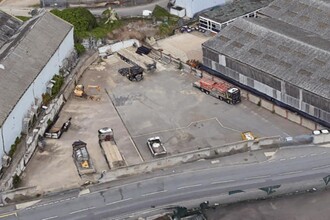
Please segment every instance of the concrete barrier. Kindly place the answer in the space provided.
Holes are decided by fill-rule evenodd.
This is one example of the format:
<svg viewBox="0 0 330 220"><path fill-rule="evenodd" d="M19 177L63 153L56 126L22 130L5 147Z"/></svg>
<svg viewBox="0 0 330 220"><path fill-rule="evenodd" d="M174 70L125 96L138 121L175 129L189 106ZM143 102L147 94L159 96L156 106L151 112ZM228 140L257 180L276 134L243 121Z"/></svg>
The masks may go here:
<svg viewBox="0 0 330 220"><path fill-rule="evenodd" d="M1 193L1 199L5 205L16 201L28 200L36 196L37 196L36 191L36 186L32 187L26 187L13 190L9 190Z"/></svg>
<svg viewBox="0 0 330 220"><path fill-rule="evenodd" d="M301 125L302 124L301 121L301 116L300 116L295 113L288 111L288 115L287 119L289 119L289 120Z"/></svg>
<svg viewBox="0 0 330 220"><path fill-rule="evenodd" d="M250 93L249 92L247 96L249 101L253 103L258 104L261 102L261 99L258 97Z"/></svg>
<svg viewBox="0 0 330 220"><path fill-rule="evenodd" d="M261 106L266 109L273 112L274 111L274 107L273 103L270 102L265 100L261 100Z"/></svg>
<svg viewBox="0 0 330 220"><path fill-rule="evenodd" d="M285 118L289 117L287 115L287 110L278 106L274 105L274 110L276 115L277 114Z"/></svg>
<svg viewBox="0 0 330 220"><path fill-rule="evenodd" d="M253 141L242 141L217 147L207 148L186 153L182 153L180 154L146 162L139 164L113 170L108 171L100 181L101 182L106 182L118 179L124 177L132 175L136 175L150 172L168 167L185 163L192 162L202 159L211 159L249 151L264 149L268 149L273 147L277 147L281 137L271 137L265 138L257 139Z"/></svg>

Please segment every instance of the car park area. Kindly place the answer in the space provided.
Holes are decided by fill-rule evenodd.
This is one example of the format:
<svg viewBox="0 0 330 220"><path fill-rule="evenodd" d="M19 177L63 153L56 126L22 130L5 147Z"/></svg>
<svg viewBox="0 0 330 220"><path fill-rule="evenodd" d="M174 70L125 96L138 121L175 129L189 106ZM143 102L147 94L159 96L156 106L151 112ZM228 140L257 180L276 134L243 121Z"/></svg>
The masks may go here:
<svg viewBox="0 0 330 220"><path fill-rule="evenodd" d="M89 68L85 72L79 83L84 85L87 95L97 96L99 99L90 99L82 97L77 97L72 94L60 113L63 118L71 118L71 125L67 132L63 133L61 139L46 139L45 152L37 152L27 168L23 182L24 186L37 186L41 189L46 190L57 188L66 188L81 185L87 180L96 181L104 170L110 170L98 141L98 130L105 127L113 129L115 142L127 166L155 159L147 144L148 138L159 137L167 152L163 157L209 147L218 146L242 140L242 132L251 131L255 137L284 136L292 136L311 133L309 130L274 114L244 99L238 105L230 105L204 93L191 85L198 80L193 74L184 72L177 68L178 65L157 63L157 70L143 73L143 79L139 81L130 81L127 77L123 77L117 70L131 66L115 54L104 60L99 60ZM95 173L88 176L79 177L72 155L72 143L80 140L86 144L89 155L95 169ZM196 55L195 44L189 48L180 47L178 52L192 59L191 54ZM177 35L180 40L185 35L185 41L190 34L185 33ZM170 45L173 37L167 42L163 41L161 45ZM169 46L169 52L173 46Z"/></svg>

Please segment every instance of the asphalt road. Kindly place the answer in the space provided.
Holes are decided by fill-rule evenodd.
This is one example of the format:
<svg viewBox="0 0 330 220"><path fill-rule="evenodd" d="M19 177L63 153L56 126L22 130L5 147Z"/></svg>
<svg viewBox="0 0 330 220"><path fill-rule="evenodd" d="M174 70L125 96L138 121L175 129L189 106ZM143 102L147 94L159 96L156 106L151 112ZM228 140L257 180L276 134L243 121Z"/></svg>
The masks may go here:
<svg viewBox="0 0 330 220"><path fill-rule="evenodd" d="M148 10L153 11L154 7L157 5L158 5L165 8L167 7L168 0L156 0L153 2L148 4L131 7L129 7L115 8L115 10L120 17L143 16L142 15L143 10ZM97 8L95 9L89 9L93 14L98 16L102 14L102 12L107 8Z"/></svg>
<svg viewBox="0 0 330 220"><path fill-rule="evenodd" d="M132 182L78 196L60 198L56 200L38 204L6 215L0 215L0 219L22 219L26 220L69 219L120 219L135 213L161 206L178 204L182 201L187 201L195 199L206 200L210 197L217 195L226 194L230 191L256 189L262 187L313 179L321 179L330 174L330 167L329 163L330 155L330 150L327 148L320 148L314 147L313 151L301 149L294 157L289 154L289 157L282 156L258 163L222 167L217 165L210 165L199 170L189 170L178 173L173 173Z"/></svg>

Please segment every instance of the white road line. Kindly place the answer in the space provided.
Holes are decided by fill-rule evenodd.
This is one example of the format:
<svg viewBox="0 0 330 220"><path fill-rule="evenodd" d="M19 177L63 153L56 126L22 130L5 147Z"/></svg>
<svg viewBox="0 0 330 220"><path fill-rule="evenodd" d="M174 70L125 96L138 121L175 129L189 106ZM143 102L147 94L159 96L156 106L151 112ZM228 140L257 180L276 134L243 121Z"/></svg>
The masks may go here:
<svg viewBox="0 0 330 220"><path fill-rule="evenodd" d="M48 220L58 218L58 216L52 216L50 217L49 217L41 219L42 220Z"/></svg>
<svg viewBox="0 0 330 220"><path fill-rule="evenodd" d="M328 152L322 152L320 155L326 154Z"/></svg>
<svg viewBox="0 0 330 220"><path fill-rule="evenodd" d="M164 191L160 191L148 193L141 195L144 197L157 194L167 192L167 190L162 190Z"/></svg>
<svg viewBox="0 0 330 220"><path fill-rule="evenodd" d="M330 167L330 165L325 165L323 166L312 168L312 170L316 170Z"/></svg>
<svg viewBox="0 0 330 220"><path fill-rule="evenodd" d="M296 159L296 157L290 157L291 161L293 159Z"/></svg>
<svg viewBox="0 0 330 220"><path fill-rule="evenodd" d="M97 207L91 207L87 208L75 211L69 213L69 214L73 214L85 211L90 210L95 208Z"/></svg>
<svg viewBox="0 0 330 220"><path fill-rule="evenodd" d="M211 185L219 184L226 183L233 182L236 180L225 180L221 181L211 182Z"/></svg>
<svg viewBox="0 0 330 220"><path fill-rule="evenodd" d="M108 203L105 205L107 206L119 203L131 200L133 198L126 198L128 199L119 200L114 202Z"/></svg>
<svg viewBox="0 0 330 220"><path fill-rule="evenodd" d="M304 158L308 156L306 155L301 155L300 158Z"/></svg>
<svg viewBox="0 0 330 220"><path fill-rule="evenodd" d="M314 156L318 155L314 153L309 156Z"/></svg>
<svg viewBox="0 0 330 220"><path fill-rule="evenodd" d="M161 133L174 131L179 130L186 129L193 125L193 124L203 122L214 120L218 120L216 119L218 118L214 117L212 118L211 118L200 120L195 121L191 122L186 126L184 127L177 127L177 128L161 130L149 133L148 133L137 135L131 136L134 138L140 137L143 136L151 135Z"/></svg>
<svg viewBox="0 0 330 220"><path fill-rule="evenodd" d="M303 172L302 170L298 171L295 171L278 174L281 175L286 175L295 174Z"/></svg>
<svg viewBox="0 0 330 220"><path fill-rule="evenodd" d="M261 176L249 177L245 178L245 180L249 180L258 179L268 178L271 176L269 175L265 175Z"/></svg>
<svg viewBox="0 0 330 220"><path fill-rule="evenodd" d="M144 160L137 147L131 137L129 137L130 140L134 147L136 151L139 156L139 157L143 163L144 161Z"/></svg>
<svg viewBox="0 0 330 220"><path fill-rule="evenodd" d="M285 161L287 159L285 158L281 158L280 161Z"/></svg>
<svg viewBox="0 0 330 220"><path fill-rule="evenodd" d="M182 189L191 188L200 186L203 184L197 184L195 185L190 185L176 188L179 189L177 190Z"/></svg>

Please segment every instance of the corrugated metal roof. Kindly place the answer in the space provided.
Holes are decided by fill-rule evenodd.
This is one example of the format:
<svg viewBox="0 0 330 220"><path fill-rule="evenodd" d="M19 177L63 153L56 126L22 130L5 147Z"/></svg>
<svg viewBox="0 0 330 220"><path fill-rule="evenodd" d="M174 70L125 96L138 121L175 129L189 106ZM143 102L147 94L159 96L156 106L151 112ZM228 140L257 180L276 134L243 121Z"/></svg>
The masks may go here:
<svg viewBox="0 0 330 220"><path fill-rule="evenodd" d="M256 68L299 87L324 97L330 100L330 76L329 72L330 66L330 41L316 34L278 20L270 18L240 18L224 29L217 36L206 42L203 45L229 57Z"/></svg>
<svg viewBox="0 0 330 220"><path fill-rule="evenodd" d="M276 0L270 4L269 7L264 8L259 11L260 13L265 15L285 22L304 29L317 34L325 38L330 39L330 0L290 0L292 1L284 0Z"/></svg>
<svg viewBox="0 0 330 220"><path fill-rule="evenodd" d="M6 69L0 69L0 92L1 96L0 103L0 126L1 126L16 104L41 71L58 48L73 26L48 12L45 12L28 22L21 28L20 32L12 42L7 46L6 50L2 50L0 56L0 62L4 67Z"/></svg>
<svg viewBox="0 0 330 220"><path fill-rule="evenodd" d="M227 4L215 7L200 14L200 16L213 20L217 22L222 23L228 21L255 11L268 5L275 0L236 0L228 4L227 2Z"/></svg>
<svg viewBox="0 0 330 220"><path fill-rule="evenodd" d="M9 39L9 38L13 36L22 24L23 22L14 17L11 16L2 11L0 11L0 49Z"/></svg>

